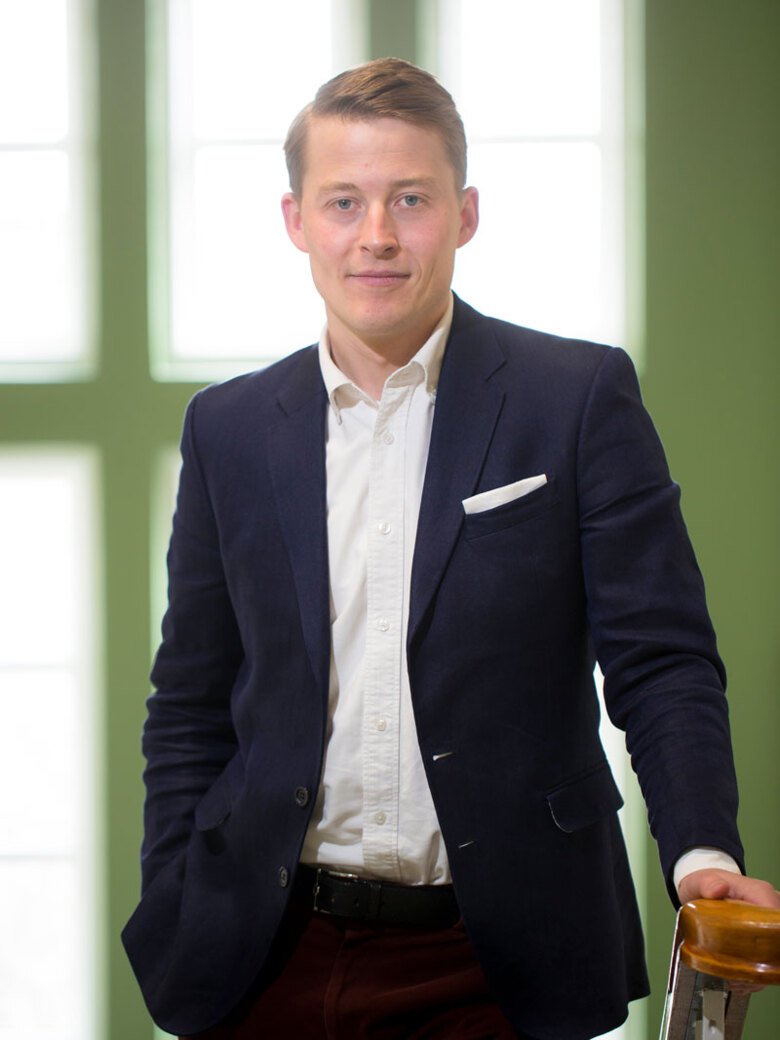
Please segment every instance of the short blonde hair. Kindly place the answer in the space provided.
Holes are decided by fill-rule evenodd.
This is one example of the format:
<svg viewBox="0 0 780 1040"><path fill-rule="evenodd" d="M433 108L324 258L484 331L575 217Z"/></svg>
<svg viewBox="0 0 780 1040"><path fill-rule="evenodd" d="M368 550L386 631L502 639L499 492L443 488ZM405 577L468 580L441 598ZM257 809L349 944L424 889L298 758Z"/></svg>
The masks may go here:
<svg viewBox="0 0 780 1040"><path fill-rule="evenodd" d="M308 128L311 118L336 116L348 121L371 121L384 118L396 118L421 127L428 127L440 135L455 176L457 188L464 187L466 180L466 140L462 121L450 94L431 74L408 62L397 58L380 58L339 74L319 88L313 101L300 112L290 126L284 146L291 191L300 196L305 169Z"/></svg>

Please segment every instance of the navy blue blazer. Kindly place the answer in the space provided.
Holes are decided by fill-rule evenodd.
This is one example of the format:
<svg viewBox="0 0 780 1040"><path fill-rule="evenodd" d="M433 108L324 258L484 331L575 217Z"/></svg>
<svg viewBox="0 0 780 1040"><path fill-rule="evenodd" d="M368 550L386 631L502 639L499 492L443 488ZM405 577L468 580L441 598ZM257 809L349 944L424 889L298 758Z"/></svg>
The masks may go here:
<svg viewBox="0 0 780 1040"><path fill-rule="evenodd" d="M593 667L600 662L609 714L626 735L667 880L677 857L690 846L717 846L742 862L723 675L705 605L703 587L659 440L642 405L632 364L622 350L558 338L483 317L458 299L440 378L413 564L407 664L419 741L466 928L497 998L519 1031L550 1040L589 1038L622 1022L628 1000L647 993L640 924L618 819L621 800L600 745ZM182 440L183 466L169 558L170 593L144 734L146 798L142 901L122 935L150 1011L164 1030L185 1035L210 1027L228 1013L260 973L285 910L320 778L326 723L330 647L325 468L326 396L314 346L268 368L201 391L189 405ZM462 499L543 472L549 482L520 500L465 517Z"/></svg>

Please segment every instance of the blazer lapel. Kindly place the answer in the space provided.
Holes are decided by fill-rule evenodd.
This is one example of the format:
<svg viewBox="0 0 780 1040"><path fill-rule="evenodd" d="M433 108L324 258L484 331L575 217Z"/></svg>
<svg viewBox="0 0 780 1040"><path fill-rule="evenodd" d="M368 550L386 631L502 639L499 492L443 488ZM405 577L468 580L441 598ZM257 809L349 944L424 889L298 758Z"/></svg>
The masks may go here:
<svg viewBox="0 0 780 1040"><path fill-rule="evenodd" d="M314 674L321 687L325 704L327 700L330 654L330 632L326 500L325 441L327 396L321 379L316 347L303 357L292 381L276 396L284 418L269 430L269 467L281 525L293 573L305 643Z"/></svg>
<svg viewBox="0 0 780 1040"><path fill-rule="evenodd" d="M504 357L492 332L480 316L456 297L453 325L445 354L439 383L412 567L408 640L410 646L441 579L463 523L462 500L474 493L504 400L502 387L490 383L490 378L504 363Z"/></svg>

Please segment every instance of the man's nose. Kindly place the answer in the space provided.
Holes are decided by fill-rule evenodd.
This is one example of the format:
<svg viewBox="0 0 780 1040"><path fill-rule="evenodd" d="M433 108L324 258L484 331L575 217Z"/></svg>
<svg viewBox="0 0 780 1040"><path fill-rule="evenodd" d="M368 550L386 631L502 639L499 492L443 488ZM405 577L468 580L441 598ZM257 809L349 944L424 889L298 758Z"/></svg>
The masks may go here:
<svg viewBox="0 0 780 1040"><path fill-rule="evenodd" d="M399 246L395 224L384 205L377 204L367 210L362 226L361 247L376 256L386 258L397 253Z"/></svg>

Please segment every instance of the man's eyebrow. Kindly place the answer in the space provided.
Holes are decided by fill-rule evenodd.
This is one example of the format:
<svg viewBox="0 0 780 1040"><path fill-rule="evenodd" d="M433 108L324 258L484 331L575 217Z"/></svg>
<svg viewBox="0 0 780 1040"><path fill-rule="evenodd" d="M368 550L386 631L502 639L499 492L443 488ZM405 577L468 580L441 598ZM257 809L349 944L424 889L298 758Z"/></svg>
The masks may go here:
<svg viewBox="0 0 780 1040"><path fill-rule="evenodd" d="M421 188L429 190L436 188L439 182L436 178L425 176L404 178L394 181L390 184L390 190L394 191L412 188ZM333 194L361 192L360 186L352 182L333 181L322 185L319 189L317 194L321 196Z"/></svg>
<svg viewBox="0 0 780 1040"><path fill-rule="evenodd" d="M359 190L356 184L349 182L329 182L321 186L318 190L318 195L323 195L337 193L345 193L354 192Z"/></svg>
<svg viewBox="0 0 780 1040"><path fill-rule="evenodd" d="M393 182L392 188L397 189L402 189L415 187L419 187L428 189L432 189L438 186L439 182L436 178L424 176L407 178Z"/></svg>

